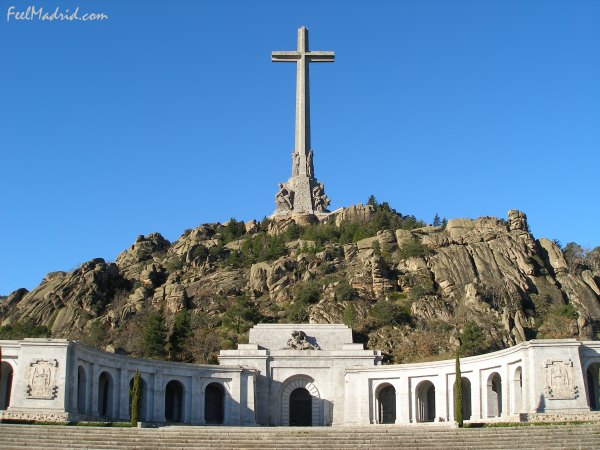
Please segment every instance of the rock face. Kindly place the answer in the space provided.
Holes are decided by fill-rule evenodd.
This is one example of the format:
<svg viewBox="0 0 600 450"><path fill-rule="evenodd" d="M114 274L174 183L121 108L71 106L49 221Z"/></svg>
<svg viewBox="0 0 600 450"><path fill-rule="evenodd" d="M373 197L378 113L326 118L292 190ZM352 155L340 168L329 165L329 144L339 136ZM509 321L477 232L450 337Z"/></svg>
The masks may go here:
<svg viewBox="0 0 600 450"><path fill-rule="evenodd" d="M140 321L151 311L162 310L169 325L180 311L188 309L196 325L194 337L202 340L203 351L213 331L223 340L243 337L245 324L254 322L308 320L314 323L347 322L363 335L367 345L379 346L398 362L450 353L465 329L477 324L489 349L505 347L534 337L571 336L592 339L600 329L600 251L590 252L586 265L572 272L560 248L552 241L534 238L528 230L526 214L516 210L509 211L507 221L491 217L449 220L446 227L383 229L353 243L330 243L294 236L287 241L281 240L293 224L308 229L321 226L330 231L345 224L368 227L376 213L374 206L355 205L328 219L328 225L319 225L315 216L284 217L261 223L247 221L239 235L228 241L224 240L225 225L209 223L187 231L172 244L157 233L138 237L132 246L120 254L113 264L97 258L70 272L50 272L33 291L17 290L0 302L2 325L10 325L26 318L51 329L54 337L78 338L86 335L94 318L105 326L103 345L113 344L135 354L135 348L128 345L139 336ZM249 247L266 252L247 254Z"/></svg>

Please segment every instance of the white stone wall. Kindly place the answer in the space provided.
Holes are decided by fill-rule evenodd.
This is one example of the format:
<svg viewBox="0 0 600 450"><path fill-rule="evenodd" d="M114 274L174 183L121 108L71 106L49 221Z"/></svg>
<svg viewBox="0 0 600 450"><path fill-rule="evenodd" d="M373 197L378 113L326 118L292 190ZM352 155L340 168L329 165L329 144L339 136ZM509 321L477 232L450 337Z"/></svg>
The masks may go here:
<svg viewBox="0 0 600 450"><path fill-rule="evenodd" d="M142 416L146 422L165 423L165 405L169 383L182 395L170 395L179 399L172 409L178 422L192 424L203 424L205 420L205 391L208 384L215 383L222 390L224 399L224 424L239 425L255 425L254 385L256 372L240 367L198 365L133 358L104 352L62 339L27 339L23 341L2 341L3 359L15 366L10 405L2 415L8 418L50 420L80 420L84 419L129 420L129 387L135 371L139 370L145 386L142 405ZM32 371L39 366L37 378L41 387L31 395ZM47 374L49 364L55 373ZM52 394L44 397L44 389Z"/></svg>
<svg viewBox="0 0 600 450"><path fill-rule="evenodd" d="M592 349L575 340L565 339L561 340L533 340L502 351L461 359L461 375L470 381L471 421L481 421L518 419L522 414L586 413L590 411L585 391L586 387L579 355L580 349L585 357L585 364L600 363L600 343L593 343ZM426 420L419 416L420 404L419 389L429 381L435 388L435 422L454 421L454 398L455 360L434 362L347 369L345 373L346 395L344 422L348 424L379 423L377 394L379 386L392 385L396 391L396 423L414 423ZM492 383L497 376L500 380L500 385ZM555 394L548 393L553 389Z"/></svg>
<svg viewBox="0 0 600 450"><path fill-rule="evenodd" d="M179 422L190 424L204 424L211 411L205 411L206 388L224 397L223 423L233 425L288 425L291 413L289 398L294 389L304 388L311 394L312 425L375 424L382 420L381 412L387 411L386 420L390 420L389 387L393 387L395 394L395 424L409 424L430 420L444 424L453 421L455 360L412 364L381 366L379 352L367 350L351 342L351 331L343 325L259 325L250 332L250 344L240 344L237 350L221 351L220 366L185 364L134 358L104 352L62 339L26 339L22 341L1 341L3 370L0 382L0 409L9 372L13 374L9 408L0 411L0 418L59 421L92 419L129 420L129 384L136 370L142 375L145 387L142 405L143 421L165 423L167 392L181 391L181 405L171 402L170 414L180 410ZM470 388L470 421L598 419L600 407L600 341L580 342L573 339L557 340L532 340L502 351L461 359L462 377ZM293 330L303 330L323 350L301 350L283 349ZM384 388L387 396L379 396Z"/></svg>

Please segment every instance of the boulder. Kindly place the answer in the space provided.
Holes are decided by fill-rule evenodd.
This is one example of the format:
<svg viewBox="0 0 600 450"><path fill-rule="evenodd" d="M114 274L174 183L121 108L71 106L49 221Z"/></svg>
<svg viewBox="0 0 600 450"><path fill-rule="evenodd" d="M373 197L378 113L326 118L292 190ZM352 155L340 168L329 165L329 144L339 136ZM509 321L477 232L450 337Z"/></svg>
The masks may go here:
<svg viewBox="0 0 600 450"><path fill-rule="evenodd" d="M367 223L373 218L375 214L375 208L371 205L367 205L357 204L341 210L335 217L335 224L338 226L345 222L352 223Z"/></svg>

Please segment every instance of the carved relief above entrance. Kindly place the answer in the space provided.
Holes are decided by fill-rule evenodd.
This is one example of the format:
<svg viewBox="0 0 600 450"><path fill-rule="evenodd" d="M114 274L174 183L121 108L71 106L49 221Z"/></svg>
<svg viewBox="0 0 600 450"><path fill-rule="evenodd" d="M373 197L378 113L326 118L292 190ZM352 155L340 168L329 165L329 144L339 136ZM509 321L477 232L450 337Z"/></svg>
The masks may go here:
<svg viewBox="0 0 600 450"><path fill-rule="evenodd" d="M32 360L28 369L27 381L28 381L26 394L28 399L44 399L51 400L56 398L58 389L56 382L58 363L57 359L40 360Z"/></svg>

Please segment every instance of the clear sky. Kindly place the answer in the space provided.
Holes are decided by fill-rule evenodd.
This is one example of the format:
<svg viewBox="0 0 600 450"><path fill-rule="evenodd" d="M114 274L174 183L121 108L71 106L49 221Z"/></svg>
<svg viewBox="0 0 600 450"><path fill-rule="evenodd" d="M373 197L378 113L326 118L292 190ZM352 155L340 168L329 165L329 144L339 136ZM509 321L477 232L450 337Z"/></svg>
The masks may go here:
<svg viewBox="0 0 600 450"><path fill-rule="evenodd" d="M60 0L0 0L0 166L3 172L0 199L0 294L6 295L19 287L34 288L48 271L69 270L96 256L112 260L139 235L157 231L174 242L186 228L213 221L260 219L273 212L277 183L290 177L293 141L295 65L270 63L270 51L295 49L298 26L309 27L311 50L335 50L336 63L311 65L312 140L316 176L323 182L335 208L366 201L370 193L400 211L431 222L434 214L449 218L491 215L505 218L512 207L526 212L533 235L592 247L599 246L600 98L600 0L396 1ZM42 7L51 14L58 5L62 12L105 13L105 21L60 21L18 20L8 12Z"/></svg>

